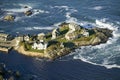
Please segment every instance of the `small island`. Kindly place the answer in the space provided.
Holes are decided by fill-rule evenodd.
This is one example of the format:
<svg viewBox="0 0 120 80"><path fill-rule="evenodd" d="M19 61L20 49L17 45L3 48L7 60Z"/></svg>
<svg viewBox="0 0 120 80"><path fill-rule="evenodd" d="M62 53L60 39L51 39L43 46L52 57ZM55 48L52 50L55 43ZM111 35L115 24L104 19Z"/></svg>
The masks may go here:
<svg viewBox="0 0 120 80"><path fill-rule="evenodd" d="M37 57L53 60L68 54L75 50L75 49L80 47L82 46L86 46L93 45L91 46L102 44L100 43L105 43L107 42L109 38L113 36L112 33L113 31L106 28L103 28L93 27L90 25L83 26L73 23L69 23L63 22L65 23L62 23L56 28L52 30L52 31L45 34L46 33L40 33L36 35L25 35L14 37L14 38L7 34L1 33L0 34L0 50L2 51L9 52L12 48L20 53L28 56Z"/></svg>

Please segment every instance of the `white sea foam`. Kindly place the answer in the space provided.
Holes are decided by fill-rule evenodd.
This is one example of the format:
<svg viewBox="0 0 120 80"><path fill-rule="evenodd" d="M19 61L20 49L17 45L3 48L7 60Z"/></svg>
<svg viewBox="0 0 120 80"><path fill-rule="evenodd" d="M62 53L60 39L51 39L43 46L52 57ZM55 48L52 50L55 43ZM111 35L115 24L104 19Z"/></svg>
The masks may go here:
<svg viewBox="0 0 120 80"><path fill-rule="evenodd" d="M55 27L43 27L39 26L41 27L26 27L25 30L51 30Z"/></svg>
<svg viewBox="0 0 120 80"><path fill-rule="evenodd" d="M71 17L71 14L73 13L67 12L65 16L66 16L67 19L66 22L71 23L72 22L77 23L78 22L76 18L75 17Z"/></svg>
<svg viewBox="0 0 120 80"><path fill-rule="evenodd" d="M16 13L23 12L24 12L31 9L27 8L17 8L15 9L4 9L5 11L12 12L16 12L14 13L18 12Z"/></svg>
<svg viewBox="0 0 120 80"><path fill-rule="evenodd" d="M34 9L33 12L33 14L29 17L33 16L44 13L49 13L49 11L47 11L39 9Z"/></svg>
<svg viewBox="0 0 120 80"><path fill-rule="evenodd" d="M71 16L72 14L73 13L78 12L75 8L67 6L63 6L65 5L61 6L55 6L50 8L55 8L62 9L66 10L65 16L66 18L66 22L72 22L76 23L77 21L77 19L76 18Z"/></svg>
<svg viewBox="0 0 120 80"><path fill-rule="evenodd" d="M95 46L97 48L103 48L108 45L111 44L112 44L120 37L120 33L118 31L118 27L116 26L112 23L106 22L106 19L102 19L100 20L96 20L96 23L97 27L103 28L107 28L113 30L113 37L112 38L108 38L110 39L106 42L108 43L102 44Z"/></svg>
<svg viewBox="0 0 120 80"><path fill-rule="evenodd" d="M84 46L80 48L82 49L76 49L76 52L73 53L74 59L79 59L85 62L95 65L103 66L109 69L112 68L120 68L120 65L118 65L117 66L116 61L114 61L119 54L120 48L119 44L116 44L116 42L120 37L120 32L118 30L118 26L112 23L106 21L108 20L105 18L99 20L98 19L95 21L95 25L94 23L93 25L100 28L107 28L113 30L113 36L112 38L108 38L110 39L105 43L99 45L93 46ZM82 21L81 23L80 21L80 25L84 25L89 23L90 22L86 22Z"/></svg>
<svg viewBox="0 0 120 80"><path fill-rule="evenodd" d="M74 9L70 9L70 11L66 12L65 17L67 18L66 21L67 22L71 22L78 23L78 22L77 18L71 16L73 12L74 13L78 11Z"/></svg>
<svg viewBox="0 0 120 80"><path fill-rule="evenodd" d="M96 6L88 9L97 10L102 10L104 8L101 6Z"/></svg>
<svg viewBox="0 0 120 80"><path fill-rule="evenodd" d="M54 6L53 8L65 9L67 12L69 9L69 7L67 6Z"/></svg>
<svg viewBox="0 0 120 80"><path fill-rule="evenodd" d="M89 63L95 65L106 67L107 69L116 68L120 68L120 66L115 64L111 65L108 65L108 64L107 60L105 63L101 64L94 63L90 61L89 61L85 58L81 56L76 56L72 57L75 59L79 59L83 61L84 62Z"/></svg>
<svg viewBox="0 0 120 80"><path fill-rule="evenodd" d="M115 31L116 29L117 31L117 27L116 26L115 28L113 23L106 22L106 21L105 17L104 19L98 20L96 20L96 25L99 25L96 27L104 28L108 28Z"/></svg>
<svg viewBox="0 0 120 80"><path fill-rule="evenodd" d="M32 7L28 5L18 4L22 7L21 8L17 8L9 9L3 9L6 11L15 13L14 12L16 13L23 12L33 9L32 8ZM27 6L27 8L25 8L23 7Z"/></svg>

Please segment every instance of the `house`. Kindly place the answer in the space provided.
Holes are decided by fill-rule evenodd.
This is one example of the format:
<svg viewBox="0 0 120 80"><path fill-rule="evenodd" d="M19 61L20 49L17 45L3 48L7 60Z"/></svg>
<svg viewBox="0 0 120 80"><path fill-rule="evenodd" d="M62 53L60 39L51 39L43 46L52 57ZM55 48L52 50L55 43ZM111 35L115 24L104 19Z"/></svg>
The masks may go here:
<svg viewBox="0 0 120 80"><path fill-rule="evenodd" d="M86 36L84 37L88 37L89 36L89 32L86 32L88 31L84 29L81 31L81 35Z"/></svg>
<svg viewBox="0 0 120 80"><path fill-rule="evenodd" d="M27 35L25 36L24 37L24 41L29 41L30 39L31 38Z"/></svg>
<svg viewBox="0 0 120 80"><path fill-rule="evenodd" d="M69 29L73 31L78 30L82 29L80 27L80 26L74 23L69 23Z"/></svg>
<svg viewBox="0 0 120 80"><path fill-rule="evenodd" d="M33 49L42 50L46 49L48 45L48 43L42 42L37 42L39 43L35 42L32 47Z"/></svg>
<svg viewBox="0 0 120 80"><path fill-rule="evenodd" d="M4 41L11 40L12 39L11 35L3 33L0 33L0 41Z"/></svg>
<svg viewBox="0 0 120 80"><path fill-rule="evenodd" d="M80 30L82 28L80 26L74 23L69 23L69 31L65 34L65 38L68 40L73 40L77 38L78 38L79 35L75 33L76 30Z"/></svg>
<svg viewBox="0 0 120 80"><path fill-rule="evenodd" d="M77 39L79 35L75 34L73 30L73 32L71 31L72 32L68 31L70 32L66 33L65 38L68 40L72 40Z"/></svg>
<svg viewBox="0 0 120 80"><path fill-rule="evenodd" d="M52 35L52 39L56 39L59 34L60 34L59 29L60 28L57 28L53 30Z"/></svg>
<svg viewBox="0 0 120 80"><path fill-rule="evenodd" d="M39 33L37 36L38 41L39 40L43 40L45 38L45 34L43 33Z"/></svg>
<svg viewBox="0 0 120 80"><path fill-rule="evenodd" d="M64 48L65 47L63 41L60 45L60 47Z"/></svg>

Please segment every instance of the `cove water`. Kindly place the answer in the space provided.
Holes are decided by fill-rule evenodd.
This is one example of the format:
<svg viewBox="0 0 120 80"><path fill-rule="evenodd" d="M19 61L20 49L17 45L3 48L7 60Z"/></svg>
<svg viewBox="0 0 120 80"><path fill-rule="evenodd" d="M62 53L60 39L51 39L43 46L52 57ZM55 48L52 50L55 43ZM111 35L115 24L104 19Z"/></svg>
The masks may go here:
<svg viewBox="0 0 120 80"><path fill-rule="evenodd" d="M120 28L120 0L67 0L1 0L0 3L0 32L4 32L9 34L16 35L17 33L22 34L37 34L41 32L45 33L50 31L61 23L64 22L73 22L82 25L90 24L94 26L105 28L109 28L109 29L113 30L113 37L108 40L107 43L98 45L96 46L88 46L86 47L84 46L79 49L76 49L74 53L73 51L72 53L61 58L51 62L49 61L45 61L38 58L31 58L17 53L17 52L13 51L8 54L3 54L5 53L0 52L0 63L5 63L8 67L10 69L14 70L18 70L25 75L30 75L36 78L34 79L37 80L120 80ZM14 22L7 22L2 20L3 16L7 15L8 14L13 14L17 17L16 18ZM34 13L30 16L24 16L22 13L26 10L23 6L28 6L27 10L28 9L32 9Z"/></svg>

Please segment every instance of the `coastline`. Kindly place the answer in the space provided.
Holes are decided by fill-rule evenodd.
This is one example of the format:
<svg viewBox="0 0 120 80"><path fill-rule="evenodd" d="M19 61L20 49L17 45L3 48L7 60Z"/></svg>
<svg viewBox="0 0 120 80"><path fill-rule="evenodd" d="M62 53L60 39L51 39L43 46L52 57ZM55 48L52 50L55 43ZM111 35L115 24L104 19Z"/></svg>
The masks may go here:
<svg viewBox="0 0 120 80"><path fill-rule="evenodd" d="M17 51L21 54L32 57L41 57L41 58L45 57L44 54L44 53L33 52L27 51L24 50L24 46L19 46L18 49L15 50Z"/></svg>
<svg viewBox="0 0 120 80"><path fill-rule="evenodd" d="M33 57L37 57L52 60L54 60L58 58L68 54L75 50L75 49L80 47L83 46L87 46L92 45L92 46L101 44L102 43L106 43L108 41L109 37L110 37L114 36L112 34L113 31L106 28L96 28L98 27L92 28L88 28L88 29L74 23L62 23L62 24L58 26L60 27L55 29L51 32L46 34L41 33L36 36L32 35L21 36L15 37L15 39L11 41L11 44L15 43L14 44L13 49L17 51L19 53L28 56ZM4 52L4 49L3 50Z"/></svg>

